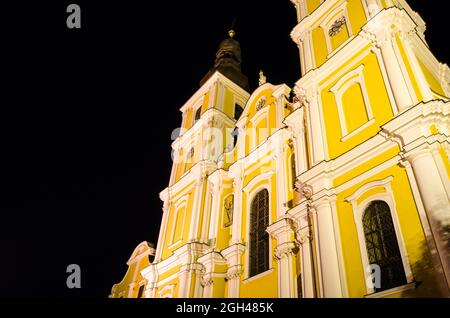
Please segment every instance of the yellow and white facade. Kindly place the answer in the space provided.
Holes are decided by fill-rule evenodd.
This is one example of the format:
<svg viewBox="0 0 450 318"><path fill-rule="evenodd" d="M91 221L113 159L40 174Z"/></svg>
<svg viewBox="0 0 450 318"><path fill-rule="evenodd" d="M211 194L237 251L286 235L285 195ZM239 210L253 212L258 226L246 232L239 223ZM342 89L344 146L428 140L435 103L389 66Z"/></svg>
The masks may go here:
<svg viewBox="0 0 450 318"><path fill-rule="evenodd" d="M127 263L128 269L124 277L120 283L114 285L109 298L143 298L146 285L146 279L142 276L141 271L149 266L153 262L155 254L155 249L152 243L142 242L136 247Z"/></svg>
<svg viewBox="0 0 450 318"><path fill-rule="evenodd" d="M261 75L260 86L252 94L218 70L211 75L181 109L183 116L181 133L173 143L174 162L169 186L159 194L164 204L161 228L154 262L140 271L146 285L144 296L151 298L181 297L308 298L379 297L448 297L450 282L450 99L450 68L436 60L424 40L425 22L402 0L291 0L297 12L298 23L290 34L300 51L301 77L292 89L286 85L271 85ZM381 272L381 287L374 285L372 265L377 265Z"/></svg>

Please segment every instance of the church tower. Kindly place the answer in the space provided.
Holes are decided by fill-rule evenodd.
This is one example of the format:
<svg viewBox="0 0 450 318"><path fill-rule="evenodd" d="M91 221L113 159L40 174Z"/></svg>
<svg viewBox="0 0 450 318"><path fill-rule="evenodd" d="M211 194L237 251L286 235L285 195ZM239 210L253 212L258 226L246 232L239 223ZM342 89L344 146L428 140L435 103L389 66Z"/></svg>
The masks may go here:
<svg viewBox="0 0 450 318"><path fill-rule="evenodd" d="M200 88L181 109L182 115L182 126L172 145L173 151L173 166L169 187L159 195L164 203L162 224L155 259L158 266L154 265L147 270L154 281L150 281L147 288L147 297L167 297L166 293L180 297L201 297L202 266L198 261L212 242L208 234L213 200L211 193L213 190L208 178L217 169L220 156L228 149L233 148L234 140L233 134L236 121L241 115L248 97L248 79L241 71L241 53L240 44L234 39L235 33L232 29L228 37L220 44L214 65L201 81ZM167 285L166 289L152 285L162 281L169 281L175 273L177 283ZM168 272L161 271L161 266L172 266Z"/></svg>
<svg viewBox="0 0 450 318"><path fill-rule="evenodd" d="M304 130L309 148L307 157L300 158L297 184L300 190L307 185L317 219L318 253L323 260L318 275L323 284L318 296L343 297L359 297L365 294L382 295L392 294L422 280L428 257L437 277L436 295L447 295L450 284L449 231L450 219L449 118L450 70L447 65L439 63L430 51L425 38L425 22L404 0L291 0L297 9L298 23L291 35L300 52L302 78L296 83L297 102L291 123L306 117ZM374 264L381 270L381 288L357 279L371 271ZM378 240L390 241L390 252L381 244ZM412 287L411 295L422 293ZM376 218L383 220L384 224L377 224ZM322 231L319 223L327 224Z"/></svg>
<svg viewBox="0 0 450 318"><path fill-rule="evenodd" d="M241 51L233 30L220 45L214 65L202 80L200 88L182 108L182 126L173 143L173 165L169 186L159 194L164 204L162 222L154 261L140 272L139 281L132 281L128 286L146 286L142 296L154 298L178 297L235 298L320 298L449 297L450 275L450 68L436 60L425 40L425 23L404 0L292 0L299 20L290 35L300 51L301 76L293 89L284 84L276 85L269 83L261 71L258 89L249 94L248 81L241 71ZM129 280L125 280L114 289L114 294L142 294L121 291Z"/></svg>

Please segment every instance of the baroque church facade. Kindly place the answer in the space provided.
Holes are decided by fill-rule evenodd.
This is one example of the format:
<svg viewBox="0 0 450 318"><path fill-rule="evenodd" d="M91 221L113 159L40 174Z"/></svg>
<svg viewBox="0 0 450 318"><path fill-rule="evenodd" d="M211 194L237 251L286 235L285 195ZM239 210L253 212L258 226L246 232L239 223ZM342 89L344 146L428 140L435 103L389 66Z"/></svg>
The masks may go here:
<svg viewBox="0 0 450 318"><path fill-rule="evenodd" d="M300 51L301 76L294 88L268 83L261 72L259 87L249 94L247 77L241 73L241 50L232 30L229 38L221 43L214 66L201 82L201 87L182 107L182 130L172 145L174 161L169 186L159 194L163 204L161 229L155 252L146 242L140 244L127 265L131 266L124 280L113 287L110 297L183 298L323 298L372 297L448 297L450 282L450 99L450 68L436 59L430 51L424 36L425 22L404 0L292 0L299 21L290 34Z"/></svg>

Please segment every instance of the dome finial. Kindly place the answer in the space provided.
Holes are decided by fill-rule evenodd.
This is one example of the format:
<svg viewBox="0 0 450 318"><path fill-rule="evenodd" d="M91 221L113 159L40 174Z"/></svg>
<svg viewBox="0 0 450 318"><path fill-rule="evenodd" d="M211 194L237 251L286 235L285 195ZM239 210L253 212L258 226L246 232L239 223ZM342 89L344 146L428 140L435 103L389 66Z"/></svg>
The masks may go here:
<svg viewBox="0 0 450 318"><path fill-rule="evenodd" d="M228 32L229 37L232 39L234 38L236 34L235 30L236 18L234 18L231 25L230 30Z"/></svg>

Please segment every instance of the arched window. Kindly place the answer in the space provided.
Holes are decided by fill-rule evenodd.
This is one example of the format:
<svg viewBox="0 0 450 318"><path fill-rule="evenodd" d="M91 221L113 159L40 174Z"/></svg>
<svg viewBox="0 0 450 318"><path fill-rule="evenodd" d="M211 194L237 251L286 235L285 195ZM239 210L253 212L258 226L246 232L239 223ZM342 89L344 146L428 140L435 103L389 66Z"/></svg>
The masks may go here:
<svg viewBox="0 0 450 318"><path fill-rule="evenodd" d="M235 120L239 120L242 114L244 109L243 108L243 107L238 104L235 104L234 117Z"/></svg>
<svg viewBox="0 0 450 318"><path fill-rule="evenodd" d="M252 277L269 270L269 236L266 230L269 225L269 192L265 189L257 193L251 204L250 227L250 267L249 276Z"/></svg>
<svg viewBox="0 0 450 318"><path fill-rule="evenodd" d="M201 117L202 108L201 106L196 110L195 114L194 123L196 123Z"/></svg>
<svg viewBox="0 0 450 318"><path fill-rule="evenodd" d="M381 278L380 280L381 286L376 286L375 291L378 292L400 286L406 284L406 277L398 242L389 205L383 201L373 201L366 209L363 216L363 225L365 237L367 252L370 264L379 266L381 270Z"/></svg>
<svg viewBox="0 0 450 318"><path fill-rule="evenodd" d="M237 144L239 135L239 128L236 127L233 131L232 135L233 137L233 148L235 148Z"/></svg>

